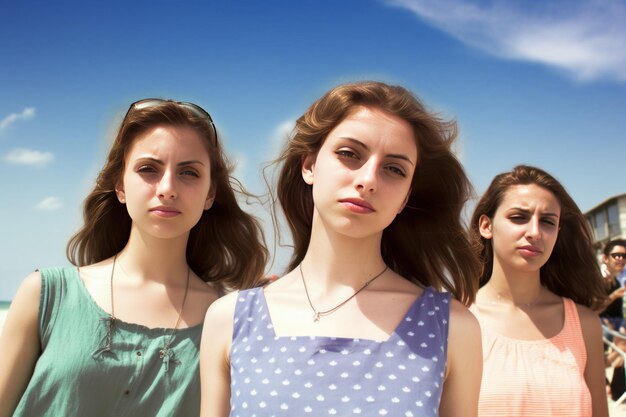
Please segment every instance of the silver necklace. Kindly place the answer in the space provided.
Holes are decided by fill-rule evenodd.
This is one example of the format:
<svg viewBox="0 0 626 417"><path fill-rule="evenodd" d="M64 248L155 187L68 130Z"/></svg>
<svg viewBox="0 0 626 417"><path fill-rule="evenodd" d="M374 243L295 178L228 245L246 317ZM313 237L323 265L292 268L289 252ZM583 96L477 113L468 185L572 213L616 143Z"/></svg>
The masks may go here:
<svg viewBox="0 0 626 417"><path fill-rule="evenodd" d="M190 269L188 265L187 274L186 285L182 303L175 325L165 343L163 347L159 351L159 356L163 361L166 367L166 371L168 370L170 361L173 355L170 347L173 341L181 320L188 293L190 280ZM114 306L114 292L113 281L117 255L117 253L114 257L110 279L110 288L111 312L108 319L108 328L106 344L104 350L111 351L112 347L112 335L114 324L117 319L115 315Z"/></svg>
<svg viewBox="0 0 626 417"><path fill-rule="evenodd" d="M315 322L319 321L321 317L327 315L331 314L349 301L368 286L375 280L383 274L388 269L388 265L379 273L365 283L365 284L349 297L334 307L328 310L322 311L316 309L313 304L310 297L304 276L302 268L302 264L300 264L299 269L305 292L308 302L313 312L313 321Z"/></svg>
<svg viewBox="0 0 626 417"><path fill-rule="evenodd" d="M491 304L505 304L500 301L505 300L509 301L512 306L517 307L525 307L529 308L534 306L539 300L541 294L537 295L533 301L527 303L521 302L517 302L510 297L508 297L501 293L500 291L494 290L496 293L496 298L491 300Z"/></svg>

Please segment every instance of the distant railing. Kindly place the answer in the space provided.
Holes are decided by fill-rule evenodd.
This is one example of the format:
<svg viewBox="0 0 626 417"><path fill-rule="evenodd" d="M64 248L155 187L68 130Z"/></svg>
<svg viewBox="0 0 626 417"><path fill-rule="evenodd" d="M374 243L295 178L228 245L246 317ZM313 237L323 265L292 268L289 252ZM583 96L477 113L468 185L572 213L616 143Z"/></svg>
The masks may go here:
<svg viewBox="0 0 626 417"><path fill-rule="evenodd" d="M604 343L609 346L624 359L624 365L625 379L626 377L626 352L618 347L611 339L617 337L622 339L626 339L626 334L612 330L603 324L603 337ZM626 390L615 402L614 406L618 406L623 403L626 399Z"/></svg>

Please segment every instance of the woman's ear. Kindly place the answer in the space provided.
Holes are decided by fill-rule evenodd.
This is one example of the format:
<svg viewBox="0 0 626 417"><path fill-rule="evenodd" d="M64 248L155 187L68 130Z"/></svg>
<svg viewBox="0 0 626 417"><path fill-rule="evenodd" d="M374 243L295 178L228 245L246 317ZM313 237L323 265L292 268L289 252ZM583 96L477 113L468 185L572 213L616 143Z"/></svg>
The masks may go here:
<svg viewBox="0 0 626 417"><path fill-rule="evenodd" d="M482 237L486 239L492 239L493 235L492 230L492 223L491 219L487 216L483 214L479 217L478 223L479 231Z"/></svg>
<svg viewBox="0 0 626 417"><path fill-rule="evenodd" d="M205 201L204 208L205 211L211 208L214 202L216 195L215 187L212 184L209 192Z"/></svg>
<svg viewBox="0 0 626 417"><path fill-rule="evenodd" d="M123 184L119 183L118 183L115 188L115 192L118 200L121 204L125 204L126 201L125 196L125 192L123 188Z"/></svg>
<svg viewBox="0 0 626 417"><path fill-rule="evenodd" d="M302 163L302 168L301 168L303 180L309 185L313 185L315 168L316 154L309 154L303 158Z"/></svg>

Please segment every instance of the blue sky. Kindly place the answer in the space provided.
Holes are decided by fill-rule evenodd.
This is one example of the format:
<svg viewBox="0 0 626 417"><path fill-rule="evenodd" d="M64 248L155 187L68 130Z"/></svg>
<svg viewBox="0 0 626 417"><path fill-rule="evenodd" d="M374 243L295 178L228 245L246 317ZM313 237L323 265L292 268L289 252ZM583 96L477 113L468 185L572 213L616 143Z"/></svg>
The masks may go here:
<svg viewBox="0 0 626 417"><path fill-rule="evenodd" d="M561 180L584 211L612 196L626 192L624 168L626 111L626 1L548 1L539 2L444 0L231 1L225 2L185 1L34 2L29 0L5 3L0 21L0 299L11 299L24 275L38 267L67 264L64 244L81 223L81 204L103 162L108 145L129 104L139 98L160 97L196 102L212 113L229 154L239 163L236 174L251 191L263 192L260 170L263 163L275 157L286 130L313 100L338 83L371 78L407 86L432 109L459 122L458 154L479 194L484 190L494 175L522 162L543 167ZM279 273L280 259L273 269Z"/></svg>

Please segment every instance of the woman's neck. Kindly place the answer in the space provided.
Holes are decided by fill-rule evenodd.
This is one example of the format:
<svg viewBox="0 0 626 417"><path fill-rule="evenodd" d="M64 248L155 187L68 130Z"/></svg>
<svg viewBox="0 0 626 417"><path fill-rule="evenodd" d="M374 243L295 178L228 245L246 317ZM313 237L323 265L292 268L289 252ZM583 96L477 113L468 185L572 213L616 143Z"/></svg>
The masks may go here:
<svg viewBox="0 0 626 417"><path fill-rule="evenodd" d="M506 299L517 305L530 305L536 303L543 289L540 278L540 271L527 271L507 270L503 268L496 262L494 262L493 271L489 281L481 290L484 295L488 292L488 296Z"/></svg>
<svg viewBox="0 0 626 417"><path fill-rule="evenodd" d="M337 285L343 285L357 287L363 284L368 278L376 275L385 268L385 263L380 252L382 233L361 238L355 238L340 234L330 230L314 220L310 242L307 252L302 262L303 273L311 280L315 279L315 286L319 286L319 291L330 290Z"/></svg>
<svg viewBox="0 0 626 417"><path fill-rule="evenodd" d="M124 248L117 256L117 262L127 275L140 280L156 281L166 283L177 282L186 277L187 271L186 249L188 236L183 236L173 239L160 239L147 235L132 227L128 242Z"/></svg>

